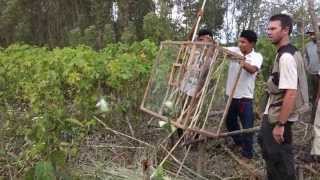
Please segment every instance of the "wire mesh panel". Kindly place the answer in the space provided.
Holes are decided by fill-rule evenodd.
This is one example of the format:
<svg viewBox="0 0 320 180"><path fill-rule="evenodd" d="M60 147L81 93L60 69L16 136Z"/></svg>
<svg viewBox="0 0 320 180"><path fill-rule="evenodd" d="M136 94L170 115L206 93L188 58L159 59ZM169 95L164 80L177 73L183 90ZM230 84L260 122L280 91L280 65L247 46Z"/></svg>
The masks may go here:
<svg viewBox="0 0 320 180"><path fill-rule="evenodd" d="M163 120L169 121L180 128L196 131L211 136L218 136L224 133L223 123L231 101L225 95L225 89L226 85L228 61L225 59L243 60L245 58L213 43L176 41L162 42L160 50L154 64L153 71L146 90L141 107L142 110L154 116ZM239 77L242 71L240 68L239 72L234 72ZM236 81L233 89L235 90L238 81Z"/></svg>

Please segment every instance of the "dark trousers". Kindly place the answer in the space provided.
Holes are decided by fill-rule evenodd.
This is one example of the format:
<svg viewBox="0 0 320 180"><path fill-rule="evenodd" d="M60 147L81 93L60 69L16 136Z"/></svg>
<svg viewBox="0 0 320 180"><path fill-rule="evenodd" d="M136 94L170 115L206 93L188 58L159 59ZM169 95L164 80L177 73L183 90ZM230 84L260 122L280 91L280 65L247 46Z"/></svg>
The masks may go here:
<svg viewBox="0 0 320 180"><path fill-rule="evenodd" d="M237 99L233 98L229 109L226 121L226 125L229 132L235 131L240 129L238 121L238 116L240 119L240 121L243 128L244 129L252 128L253 126L253 120L254 122L253 114L252 99L243 98L241 99ZM253 133L244 133L246 134L241 134L232 136L233 139L235 144L241 146L242 148L242 155L250 159L253 155Z"/></svg>
<svg viewBox="0 0 320 180"><path fill-rule="evenodd" d="M288 122L285 126L284 135L284 141L282 144L278 144L274 139L272 133L274 125L270 124L266 115L263 119L260 131L258 137L258 142L261 147L262 155L266 163L266 165L268 180L295 180L295 176L294 159L292 143L292 134L291 127L292 123Z"/></svg>
<svg viewBox="0 0 320 180"><path fill-rule="evenodd" d="M308 84L309 96L309 100L312 105L312 111L311 115L310 119L311 117L311 122L315 121L314 120L317 106L317 103L315 102L317 94L318 85L319 75L313 74L308 74Z"/></svg>

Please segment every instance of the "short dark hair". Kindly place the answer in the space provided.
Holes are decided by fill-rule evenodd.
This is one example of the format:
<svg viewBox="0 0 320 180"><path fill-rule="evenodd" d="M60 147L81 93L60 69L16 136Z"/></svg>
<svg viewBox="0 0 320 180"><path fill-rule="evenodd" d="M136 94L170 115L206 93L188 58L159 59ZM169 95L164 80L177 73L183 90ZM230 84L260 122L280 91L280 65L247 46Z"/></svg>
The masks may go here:
<svg viewBox="0 0 320 180"><path fill-rule="evenodd" d="M289 15L283 14L275 14L277 15L273 15L269 20L270 21L280 21L282 29L283 28L288 28L289 30L289 35L291 34L293 27L293 23L292 19Z"/></svg>
<svg viewBox="0 0 320 180"><path fill-rule="evenodd" d="M211 31L207 29L200 29L198 33L198 36L209 35L211 37L213 37L213 35Z"/></svg>
<svg viewBox="0 0 320 180"><path fill-rule="evenodd" d="M250 30L243 30L240 35L240 37L246 38L250 43L256 43L257 41L257 35L254 31Z"/></svg>
<svg viewBox="0 0 320 180"><path fill-rule="evenodd" d="M304 34L314 34L315 32L313 28L309 30ZM320 23L318 26L319 32L320 30Z"/></svg>

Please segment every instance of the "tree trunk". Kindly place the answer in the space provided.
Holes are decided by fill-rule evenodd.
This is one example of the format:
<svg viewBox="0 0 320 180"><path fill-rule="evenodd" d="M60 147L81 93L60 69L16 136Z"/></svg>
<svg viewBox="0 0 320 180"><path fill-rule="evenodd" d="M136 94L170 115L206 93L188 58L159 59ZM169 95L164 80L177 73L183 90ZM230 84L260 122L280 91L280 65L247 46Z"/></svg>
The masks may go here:
<svg viewBox="0 0 320 180"><path fill-rule="evenodd" d="M318 57L318 59L320 64L320 39L319 24L318 25L319 21L319 20L316 15L314 8L315 5L314 0L308 0L308 10L311 17L311 19L314 31L316 34L317 43L318 51L317 51L319 59Z"/></svg>

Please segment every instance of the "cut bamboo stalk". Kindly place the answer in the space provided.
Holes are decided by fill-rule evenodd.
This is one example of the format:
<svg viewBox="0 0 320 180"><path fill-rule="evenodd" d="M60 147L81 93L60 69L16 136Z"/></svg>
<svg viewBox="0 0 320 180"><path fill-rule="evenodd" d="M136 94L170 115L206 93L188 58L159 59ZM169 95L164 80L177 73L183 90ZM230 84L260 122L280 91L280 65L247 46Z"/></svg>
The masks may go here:
<svg viewBox="0 0 320 180"><path fill-rule="evenodd" d="M245 133L250 133L255 132L260 130L260 126L255 127L251 128L234 131L230 132L222 133L217 134L207 130L201 129L191 128L187 128L178 122L174 121L170 121L175 127L180 128L184 130L194 132L205 136L209 138L218 138L223 137L240 134ZM165 116L160 115L149 110L144 108L142 108L143 111L160 119L168 122L168 118Z"/></svg>
<svg viewBox="0 0 320 180"><path fill-rule="evenodd" d="M165 95L159 111L159 115L160 113L161 115L163 110L164 104L167 100L168 95L171 88L171 84L173 84L173 75L175 71L175 67L178 63L177 62L178 62L183 49L183 45L182 47L180 46L177 58L176 57L176 63L173 63L171 71L169 78L169 79Z"/></svg>
<svg viewBox="0 0 320 180"><path fill-rule="evenodd" d="M195 28L193 33L192 40L193 41L194 41L197 33L200 22L202 17L200 16L198 16L198 17ZM204 0L201 8L201 11L203 11L206 4L206 0Z"/></svg>
<svg viewBox="0 0 320 180"><path fill-rule="evenodd" d="M198 102L197 108L195 112L194 119L199 118L200 114L201 113L204 100L208 87L209 83L211 79L211 75L213 70L212 65L215 64L215 60L218 54L218 52L216 48L215 50L209 66L209 70L204 84L203 87L199 103ZM192 125L195 126L195 125L196 124ZM194 122L196 122L195 120Z"/></svg>
<svg viewBox="0 0 320 180"><path fill-rule="evenodd" d="M217 134L219 134L221 130L222 125L224 122L228 113L231 103L232 99L236 89L238 83L240 79L240 76L242 71L242 67L240 67L237 74L235 83L234 83L230 96L229 95L225 110L224 111L223 116L218 127Z"/></svg>
<svg viewBox="0 0 320 180"><path fill-rule="evenodd" d="M150 143L147 143L143 141L128 135L112 129L109 127L102 121L98 118L94 116L94 119L98 121L99 123L103 125L105 129L110 131L117 135L120 135L133 140L145 145L149 147L154 148L154 146L149 144Z"/></svg>
<svg viewBox="0 0 320 180"><path fill-rule="evenodd" d="M180 165L192 174L202 179L203 179L207 180L208 179L204 177L197 173L193 170L189 168L183 164L182 163L181 161L180 161L171 153L164 147L162 147L164 146L160 144L160 147L167 153L168 153L175 162Z"/></svg>
<svg viewBox="0 0 320 180"><path fill-rule="evenodd" d="M212 107L213 101L215 97L216 89L217 91L218 84L216 84L213 91L211 100L210 101L208 109L205 117L204 122L201 129L204 129L209 116L211 107ZM216 82L219 83L219 81L221 77L220 73L219 75ZM225 55L225 57L224 60L226 57Z"/></svg>
<svg viewBox="0 0 320 180"><path fill-rule="evenodd" d="M211 78L211 66L214 60L213 58L207 57L211 59L211 60L208 73L204 84L201 86L203 86L200 91L201 93L200 97L197 104L196 108L194 112L193 119L192 121L195 122L196 120L197 117L198 119L200 112L201 114L201 108L203 104L206 90L207 90L208 83ZM198 89L200 89L201 84L199 84L197 88ZM202 75L199 76L202 77ZM203 73L202 71L201 73Z"/></svg>
<svg viewBox="0 0 320 180"><path fill-rule="evenodd" d="M156 63L153 67L151 75L146 88L142 101L141 106L139 107L144 107L145 101L151 85L151 83L153 80L155 72L157 67L156 68ZM163 48L163 43L161 43L159 53ZM160 56L160 53L157 55L157 60Z"/></svg>
<svg viewBox="0 0 320 180"><path fill-rule="evenodd" d="M200 139L186 141L184 144L185 145L186 145L203 142L203 141L207 141L209 139L214 139L221 138L234 135L240 134L251 133L256 132L260 130L260 127L254 127L254 128L239 130L225 133L221 133L218 135L202 129L203 130L195 129L185 129L188 131L194 132L199 134L203 137L198 138Z"/></svg>
<svg viewBox="0 0 320 180"><path fill-rule="evenodd" d="M230 150L230 149L223 145L224 148L229 155L236 161L245 169L253 176L253 177L258 178L262 176L259 174L258 175L258 170L254 167L247 163L246 163L243 161Z"/></svg>
<svg viewBox="0 0 320 180"><path fill-rule="evenodd" d="M182 110L181 111L180 115L177 121L178 123L182 123L180 122L183 121L183 117L184 113L188 112L186 110L186 109L188 105L189 101L188 103L190 97L187 95L186 95Z"/></svg>
<svg viewBox="0 0 320 180"><path fill-rule="evenodd" d="M187 150L182 161L178 170L175 177L176 179L178 177L181 171L187 157L190 151L191 147L191 146L192 145L188 146Z"/></svg>
<svg viewBox="0 0 320 180"><path fill-rule="evenodd" d="M197 122L197 120L199 117L201 110L199 113L199 108L202 107L204 99L204 95L207 89L209 82L209 81L211 78L211 74L212 70L211 66L214 62L214 60L216 57L215 55L219 54L217 50L215 50L215 54L214 52L212 59L211 57L207 57L207 53L204 57L206 62L207 61L209 60L211 61L209 67L209 71L208 71L206 79L204 84L198 84L197 90L198 89L200 89L200 86L203 86L201 90L202 91L199 101L198 99L198 103L194 112L190 111L192 110L189 111L189 115L187 115L185 122L185 127L188 123L192 112L193 114L193 118L192 118L191 122ZM196 102L197 99L196 94L198 93L197 91L194 97L193 96L194 101L190 103L189 107L190 106L193 106ZM191 124L191 127L195 125L196 124ZM202 76L200 73L200 79ZM202 54L204 54L204 49ZM202 73L204 72L200 72Z"/></svg>

